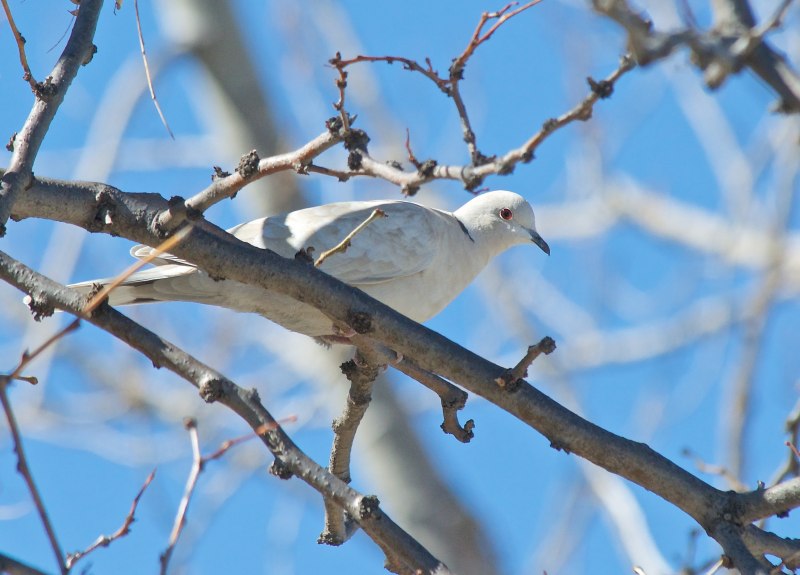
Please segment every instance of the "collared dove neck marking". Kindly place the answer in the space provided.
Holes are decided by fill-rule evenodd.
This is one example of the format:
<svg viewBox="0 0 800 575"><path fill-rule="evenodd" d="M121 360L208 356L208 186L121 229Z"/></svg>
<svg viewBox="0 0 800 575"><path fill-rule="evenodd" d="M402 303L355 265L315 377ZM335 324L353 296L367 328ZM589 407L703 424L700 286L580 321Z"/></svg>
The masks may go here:
<svg viewBox="0 0 800 575"><path fill-rule="evenodd" d="M292 258L301 250L312 246L317 254L335 246L376 209L384 210L387 217L374 221L356 236L346 251L334 254L323 262L319 269L350 285L360 289L415 321L423 322L437 314L471 282L492 258L515 245L533 242L549 255L549 247L536 230L533 209L523 197L508 191L493 191L477 196L452 213L401 200L333 203L251 221L229 229L234 236L259 248L269 249L286 258ZM305 334L328 343L346 343L329 318L319 311L288 296L231 280L216 280L192 265L169 254L163 254L154 260L154 268L135 273L110 294L109 303L115 305L169 301L189 301L260 314L290 330ZM110 278L75 284L71 287L87 292L96 284L108 283ZM152 251L148 246L135 246L130 254L142 259Z"/></svg>

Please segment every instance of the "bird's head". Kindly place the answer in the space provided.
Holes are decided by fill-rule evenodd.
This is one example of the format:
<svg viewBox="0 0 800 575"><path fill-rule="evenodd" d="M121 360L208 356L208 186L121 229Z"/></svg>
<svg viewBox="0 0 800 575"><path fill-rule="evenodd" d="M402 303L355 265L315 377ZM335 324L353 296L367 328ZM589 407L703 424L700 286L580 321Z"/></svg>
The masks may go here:
<svg viewBox="0 0 800 575"><path fill-rule="evenodd" d="M534 210L526 199L517 194L509 191L499 190L485 193L476 197L455 212L456 217L465 224L468 230L497 247L499 252L514 245L533 242L549 256L550 248L536 230Z"/></svg>

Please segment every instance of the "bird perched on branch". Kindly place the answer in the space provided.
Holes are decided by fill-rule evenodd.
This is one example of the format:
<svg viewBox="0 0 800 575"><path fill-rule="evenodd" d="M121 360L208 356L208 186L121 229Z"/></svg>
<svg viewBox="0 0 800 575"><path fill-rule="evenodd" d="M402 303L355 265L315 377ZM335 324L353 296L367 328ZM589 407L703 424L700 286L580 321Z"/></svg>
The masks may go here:
<svg viewBox="0 0 800 575"><path fill-rule="evenodd" d="M234 236L257 247L271 250L286 258L295 258L299 252L320 254L339 245L336 250L317 260L320 269L345 283L358 288L413 320L423 322L437 314L469 284L492 258L515 244L533 243L549 255L549 247L536 230L533 208L522 196L508 191L494 191L477 196L452 213L405 201L338 202L254 220L227 230ZM258 313L290 330L308 335L324 343L347 343L347 336L334 327L333 321L321 312L288 296L231 280L213 278L190 263L169 254L160 254L153 260L154 268L134 273L109 294L109 304L113 306L168 301L188 301ZM87 293L111 282L113 277L74 284L70 287ZM133 257L144 258L153 252L152 248L140 244L131 250ZM363 225L376 210L383 216ZM358 227L346 248L342 241Z"/></svg>

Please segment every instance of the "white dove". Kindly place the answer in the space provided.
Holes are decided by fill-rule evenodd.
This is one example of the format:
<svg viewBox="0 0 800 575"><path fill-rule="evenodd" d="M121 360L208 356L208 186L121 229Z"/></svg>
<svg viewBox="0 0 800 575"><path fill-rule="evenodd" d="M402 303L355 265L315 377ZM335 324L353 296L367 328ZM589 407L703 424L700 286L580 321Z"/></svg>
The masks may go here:
<svg viewBox="0 0 800 575"><path fill-rule="evenodd" d="M319 269L375 298L417 322L424 322L439 313L470 283L494 256L517 244L534 243L549 255L549 247L536 230L533 208L522 196L508 191L492 191L475 197L453 213L401 200L345 202L333 203L251 221L227 230L234 236L257 247L271 250L286 258L293 258L302 250L313 247L317 254L336 246L376 209L382 210L387 217L375 220L354 237L346 251L333 254L320 265ZM109 302L111 306L166 301L187 301L219 306L243 312L255 312L292 331L305 334L325 343L345 343L349 342L325 314L288 296L231 280L214 279L190 263L169 254L162 254L153 261L156 267L135 273L110 293ZM70 285L85 293L114 279L106 278ZM130 253L140 259L151 253L152 248L139 244Z"/></svg>

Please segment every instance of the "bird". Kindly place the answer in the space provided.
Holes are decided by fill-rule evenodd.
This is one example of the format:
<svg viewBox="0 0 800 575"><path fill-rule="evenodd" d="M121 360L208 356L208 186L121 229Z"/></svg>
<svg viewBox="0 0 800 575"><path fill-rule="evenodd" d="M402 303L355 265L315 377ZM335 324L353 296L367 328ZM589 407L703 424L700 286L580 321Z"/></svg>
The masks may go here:
<svg viewBox="0 0 800 575"><path fill-rule="evenodd" d="M324 252L336 246L376 210L386 215L364 227L352 239L347 249L330 255L319 266L320 270L364 292L413 320L421 323L435 316L472 282L493 257L516 245L533 243L549 256L550 247L536 230L533 207L520 195L503 189L477 195L452 213L404 200L352 201L331 203L249 221L227 230L234 236L259 248L270 250L285 258ZM157 255L153 261L154 267L132 274L109 294L108 302L111 306L172 301L194 302L260 314L289 330L307 335L326 345L349 342L349 334L344 333L322 312L289 296L232 280L213 277L189 262L167 253ZM114 280L105 277L68 286L87 295ZM153 247L138 245L131 249L131 256L142 259L153 254Z"/></svg>

